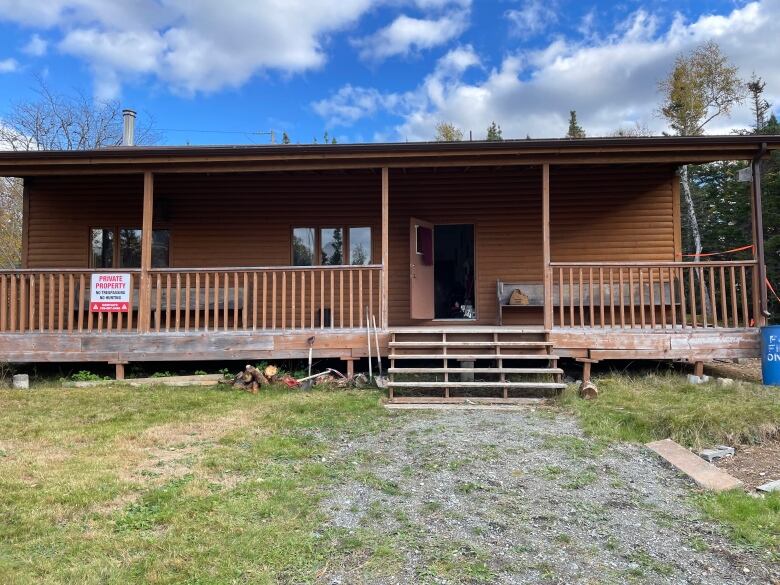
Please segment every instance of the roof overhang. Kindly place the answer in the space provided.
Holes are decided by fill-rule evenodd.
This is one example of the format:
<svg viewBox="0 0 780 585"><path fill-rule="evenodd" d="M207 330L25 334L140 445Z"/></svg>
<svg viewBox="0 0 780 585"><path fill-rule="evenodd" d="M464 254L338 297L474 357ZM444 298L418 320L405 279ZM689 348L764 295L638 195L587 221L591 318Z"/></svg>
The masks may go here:
<svg viewBox="0 0 780 585"><path fill-rule="evenodd" d="M780 136L732 135L724 136L505 140L490 142L484 141L325 145L213 146L178 146L120 147L81 151L0 151L0 176L15 176L157 172L235 172L291 170L434 167L557 164L619 164L642 163L691 164L727 160L748 160L757 156L765 144L767 154L780 148Z"/></svg>

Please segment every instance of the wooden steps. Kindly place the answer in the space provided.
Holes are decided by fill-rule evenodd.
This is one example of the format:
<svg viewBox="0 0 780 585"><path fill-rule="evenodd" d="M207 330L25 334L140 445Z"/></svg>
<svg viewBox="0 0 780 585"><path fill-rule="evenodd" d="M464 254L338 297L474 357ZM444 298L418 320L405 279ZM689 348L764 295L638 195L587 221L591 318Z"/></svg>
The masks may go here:
<svg viewBox="0 0 780 585"><path fill-rule="evenodd" d="M528 396L518 397L509 394L533 392L551 393L566 387L561 381L563 371L556 366L559 356L554 353L553 343L549 341L549 332L541 328L493 327L470 327L456 326L448 328L403 328L391 330L389 379L388 386L391 401L452 401L456 403L465 401L528 400ZM396 391L402 391L405 396L396 396Z"/></svg>

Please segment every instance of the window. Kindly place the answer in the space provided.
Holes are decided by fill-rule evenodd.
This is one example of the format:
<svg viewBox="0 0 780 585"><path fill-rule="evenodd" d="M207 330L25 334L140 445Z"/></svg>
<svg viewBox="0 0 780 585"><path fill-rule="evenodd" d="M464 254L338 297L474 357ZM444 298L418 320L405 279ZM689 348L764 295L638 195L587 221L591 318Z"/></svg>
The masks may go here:
<svg viewBox="0 0 780 585"><path fill-rule="evenodd" d="M351 227L349 230L349 263L353 265L366 265L371 263L371 227Z"/></svg>
<svg viewBox="0 0 780 585"><path fill-rule="evenodd" d="M323 265L342 265L344 252L343 232L342 228L324 228L320 230L320 241L321 259L320 263Z"/></svg>
<svg viewBox="0 0 780 585"><path fill-rule="evenodd" d="M332 266L349 264L356 265L367 265L372 263L371 227L324 227L320 228L310 227L294 227L292 231L292 265L297 266L326 265Z"/></svg>
<svg viewBox="0 0 780 585"><path fill-rule="evenodd" d="M90 238L91 246L91 266L95 268L112 268L114 256L114 234L113 230L99 228L91 230Z"/></svg>
<svg viewBox="0 0 780 585"><path fill-rule="evenodd" d="M139 268L141 264L141 252L142 230L134 228L125 228L113 229L97 228L91 230L90 238L91 244L91 268L110 268L114 267L127 268ZM165 229L154 229L152 235L152 268L164 268L169 266L170 248L170 231ZM115 238L117 232L120 237Z"/></svg>
<svg viewBox="0 0 780 585"><path fill-rule="evenodd" d="M296 266L308 266L314 264L315 242L315 228L294 228L292 242L292 264Z"/></svg>

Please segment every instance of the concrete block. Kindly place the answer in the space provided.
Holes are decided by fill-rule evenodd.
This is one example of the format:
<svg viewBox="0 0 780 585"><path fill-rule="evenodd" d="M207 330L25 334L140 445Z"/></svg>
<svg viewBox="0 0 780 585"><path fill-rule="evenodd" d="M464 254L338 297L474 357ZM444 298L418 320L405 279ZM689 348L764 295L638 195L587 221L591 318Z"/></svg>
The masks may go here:
<svg viewBox="0 0 780 585"><path fill-rule="evenodd" d="M775 480L759 486L756 489L763 492L780 492L780 480Z"/></svg>
<svg viewBox="0 0 780 585"><path fill-rule="evenodd" d="M691 374L688 374L687 378L687 382L690 384L701 384L702 382L702 377Z"/></svg>
<svg viewBox="0 0 780 585"><path fill-rule="evenodd" d="M739 488L743 486L742 482L724 471L705 461L684 447L669 439L648 443L646 446L683 473L687 475L703 488L714 491L722 491Z"/></svg>
<svg viewBox="0 0 780 585"><path fill-rule="evenodd" d="M29 389L29 376L26 374L18 374L14 375L12 380L13 388L18 389Z"/></svg>
<svg viewBox="0 0 780 585"><path fill-rule="evenodd" d="M735 451L733 447L722 445L720 445L714 448L702 450L698 455L709 462L712 462L726 457L730 457L734 455Z"/></svg>
<svg viewBox="0 0 780 585"><path fill-rule="evenodd" d="M710 376L706 375L703 375L699 378L701 378L701 383L708 383L712 381L712 379Z"/></svg>
<svg viewBox="0 0 780 585"><path fill-rule="evenodd" d="M463 372L459 374L461 382L474 382L475 379L474 372ZM465 360L459 360L460 367L467 368L474 368L476 362Z"/></svg>
<svg viewBox="0 0 780 585"><path fill-rule="evenodd" d="M726 386L733 386L734 384L734 380L730 378L717 378L715 382L719 385Z"/></svg>

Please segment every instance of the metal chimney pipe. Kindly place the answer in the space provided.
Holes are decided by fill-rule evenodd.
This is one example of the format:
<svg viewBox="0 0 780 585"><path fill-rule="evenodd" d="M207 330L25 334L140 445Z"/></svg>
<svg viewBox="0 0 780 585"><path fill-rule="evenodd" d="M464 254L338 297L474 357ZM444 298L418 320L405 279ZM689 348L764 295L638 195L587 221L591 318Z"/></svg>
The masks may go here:
<svg viewBox="0 0 780 585"><path fill-rule="evenodd" d="M122 146L134 146L134 126L136 115L136 111L129 109L122 110L123 120L123 133Z"/></svg>

